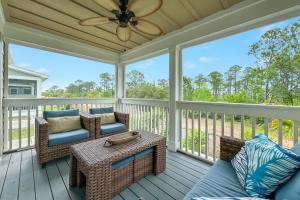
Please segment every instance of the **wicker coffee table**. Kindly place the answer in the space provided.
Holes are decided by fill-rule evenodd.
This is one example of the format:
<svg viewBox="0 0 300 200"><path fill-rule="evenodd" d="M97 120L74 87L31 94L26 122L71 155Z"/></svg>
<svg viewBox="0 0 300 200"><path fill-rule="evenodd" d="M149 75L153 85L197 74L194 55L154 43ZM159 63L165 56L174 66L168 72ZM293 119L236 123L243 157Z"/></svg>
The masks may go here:
<svg viewBox="0 0 300 200"><path fill-rule="evenodd" d="M102 138L71 146L71 159L70 182L71 187L86 185L86 200L105 200L110 199L127 187L150 173L152 173L156 175L164 171L166 166L166 141L165 137L146 132L141 132L141 137L126 143L107 147L103 146L105 142L106 138ZM117 169L113 169L112 164L118 162L124 162L122 161L127 160L125 165ZM142 154L138 152L144 152L150 149L154 151L150 154L142 155L137 158L135 155ZM131 160L132 156L137 159Z"/></svg>

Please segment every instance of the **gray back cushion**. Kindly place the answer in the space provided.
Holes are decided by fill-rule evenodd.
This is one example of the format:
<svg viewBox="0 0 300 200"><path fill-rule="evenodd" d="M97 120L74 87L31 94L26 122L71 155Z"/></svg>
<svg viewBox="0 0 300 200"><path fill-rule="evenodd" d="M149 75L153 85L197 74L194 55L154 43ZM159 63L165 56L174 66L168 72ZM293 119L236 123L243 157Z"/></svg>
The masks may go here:
<svg viewBox="0 0 300 200"><path fill-rule="evenodd" d="M73 109L75 110L64 110L48 111L44 111L43 114L43 118L47 120L47 118L56 117L74 116L79 116L79 110L77 109Z"/></svg>
<svg viewBox="0 0 300 200"><path fill-rule="evenodd" d="M92 108L89 110L90 114L102 114L109 113L113 113L114 111L113 107L106 107L104 108Z"/></svg>

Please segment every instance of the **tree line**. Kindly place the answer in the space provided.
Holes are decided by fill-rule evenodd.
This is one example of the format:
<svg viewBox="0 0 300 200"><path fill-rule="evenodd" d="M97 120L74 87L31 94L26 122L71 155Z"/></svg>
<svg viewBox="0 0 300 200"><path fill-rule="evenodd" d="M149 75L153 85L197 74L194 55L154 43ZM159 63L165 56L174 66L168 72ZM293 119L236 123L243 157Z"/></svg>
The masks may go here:
<svg viewBox="0 0 300 200"><path fill-rule="evenodd" d="M192 78L185 76L183 78L183 90L184 100L205 101L218 101L242 103L262 103L273 104L300 105L300 46L299 42L300 36L300 23L296 22L283 28L275 28L264 33L256 42L249 46L248 56L253 56L256 61L254 66L248 66L232 65L226 72L212 71L208 75L200 74ZM115 88L115 81L114 75L107 73L103 73L99 75L99 83L78 80L68 85L64 90L54 86L42 94L48 97L114 97ZM169 99L169 83L168 79L162 79L155 81L147 81L143 73L137 70L132 70L126 76L126 97L130 98Z"/></svg>
<svg viewBox="0 0 300 200"><path fill-rule="evenodd" d="M106 72L104 73L99 74L99 79L98 83L97 83L93 81L87 81L77 80L73 83L70 83L67 87L63 88L59 88L56 84L44 92L43 93L42 95L46 97L58 97L73 98L77 97L82 98L99 98L101 97L106 98L113 97L115 93L115 79L114 75Z"/></svg>
<svg viewBox="0 0 300 200"><path fill-rule="evenodd" d="M184 86L184 99L189 100L227 101L227 102L250 103L264 103L273 104L300 105L300 46L299 42L300 36L300 23L296 22L284 28L277 28L266 32L261 36L259 40L250 46L248 52L248 56L254 56L256 60L255 66L248 66L232 65L226 72L214 71L210 72L207 76L200 74L194 78L186 77L183 78Z"/></svg>

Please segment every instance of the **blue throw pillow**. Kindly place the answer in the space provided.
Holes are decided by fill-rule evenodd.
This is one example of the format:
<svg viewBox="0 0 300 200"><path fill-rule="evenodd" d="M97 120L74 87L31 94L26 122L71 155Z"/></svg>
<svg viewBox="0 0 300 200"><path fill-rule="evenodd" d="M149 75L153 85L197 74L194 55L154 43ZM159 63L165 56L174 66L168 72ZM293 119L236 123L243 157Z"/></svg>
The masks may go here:
<svg viewBox="0 0 300 200"><path fill-rule="evenodd" d="M192 200L269 200L264 198L248 197L196 197L191 199Z"/></svg>
<svg viewBox="0 0 300 200"><path fill-rule="evenodd" d="M104 107L102 108L90 108L89 111L90 114L99 114L112 113L114 112L114 108L112 107Z"/></svg>
<svg viewBox="0 0 300 200"><path fill-rule="evenodd" d="M286 183L281 186L275 191L274 196L275 200L283 200L281 199L289 200L300 199L300 192L299 188L300 184L300 168L295 175ZM298 143L290 150L300 156L300 143Z"/></svg>
<svg viewBox="0 0 300 200"><path fill-rule="evenodd" d="M242 150L235 157L232 161L234 167L238 177L242 185L249 195L253 197L267 197L278 188L278 186L290 179L293 174L299 169L300 165L300 156L298 156L294 153L281 147L273 142L264 135L260 134L250 141L246 143ZM237 163L238 162L242 163L240 167Z"/></svg>

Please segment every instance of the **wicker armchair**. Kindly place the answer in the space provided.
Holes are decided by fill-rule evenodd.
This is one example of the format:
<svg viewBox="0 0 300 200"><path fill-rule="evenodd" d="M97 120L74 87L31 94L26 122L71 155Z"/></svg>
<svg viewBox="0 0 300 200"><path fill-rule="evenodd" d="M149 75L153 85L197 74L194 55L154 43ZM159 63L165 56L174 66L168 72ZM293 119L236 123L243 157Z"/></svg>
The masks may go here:
<svg viewBox="0 0 300 200"><path fill-rule="evenodd" d="M101 117L94 115L93 115L95 118L95 130L96 138L100 138L105 137L116 134L124 132L129 130L129 114L126 113L114 112L116 121L117 123L121 123L125 125L126 127L126 128L122 130L109 133L103 134L101 130ZM102 126L104 126L103 124Z"/></svg>
<svg viewBox="0 0 300 200"><path fill-rule="evenodd" d="M89 115L80 115L81 124L83 129L85 129L89 131L89 138L76 141L76 142L67 143L59 145L49 146L49 145L48 122L43 118L38 116L35 120L35 132L36 150L39 161L39 162L43 168L47 162L51 160L52 160L66 156L70 154L70 147L71 145L94 139L95 139L95 119L93 116Z"/></svg>
<svg viewBox="0 0 300 200"><path fill-rule="evenodd" d="M245 142L239 139L234 138L225 136L222 136L220 139L220 159L226 161L230 161L241 149L245 144Z"/></svg>

